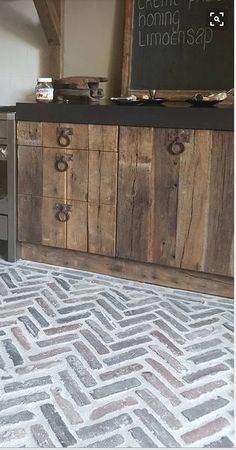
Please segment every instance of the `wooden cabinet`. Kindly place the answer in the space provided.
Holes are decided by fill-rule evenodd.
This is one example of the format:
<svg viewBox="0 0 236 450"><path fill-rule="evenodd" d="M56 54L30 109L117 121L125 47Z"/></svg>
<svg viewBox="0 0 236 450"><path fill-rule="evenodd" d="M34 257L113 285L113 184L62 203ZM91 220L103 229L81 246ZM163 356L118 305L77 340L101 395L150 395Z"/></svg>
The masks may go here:
<svg viewBox="0 0 236 450"><path fill-rule="evenodd" d="M118 128L111 126L102 126L44 123L18 122L18 204L19 210L18 237L20 241L89 252L111 256L115 255L116 218L117 172Z"/></svg>
<svg viewBox="0 0 236 450"><path fill-rule="evenodd" d="M180 130L145 128L121 127L120 132L118 190L117 239L117 257L163 265L173 267L232 276L233 222L233 133L202 130Z"/></svg>
<svg viewBox="0 0 236 450"><path fill-rule="evenodd" d="M227 276L233 276L233 133L229 131L189 130L70 124L18 122L18 231L19 241L113 257L169 268Z"/></svg>

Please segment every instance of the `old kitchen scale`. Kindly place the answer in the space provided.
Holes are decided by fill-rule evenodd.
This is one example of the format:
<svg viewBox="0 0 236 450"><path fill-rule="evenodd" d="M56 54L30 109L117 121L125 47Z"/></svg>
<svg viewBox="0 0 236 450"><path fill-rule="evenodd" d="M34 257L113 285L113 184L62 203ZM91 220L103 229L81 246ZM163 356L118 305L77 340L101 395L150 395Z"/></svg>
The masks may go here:
<svg viewBox="0 0 236 450"><path fill-rule="evenodd" d="M54 97L56 101L61 101L67 103L96 103L104 98L104 91L100 84L108 81L108 79L103 77L71 76L73 77L66 77L53 81L54 93Z"/></svg>

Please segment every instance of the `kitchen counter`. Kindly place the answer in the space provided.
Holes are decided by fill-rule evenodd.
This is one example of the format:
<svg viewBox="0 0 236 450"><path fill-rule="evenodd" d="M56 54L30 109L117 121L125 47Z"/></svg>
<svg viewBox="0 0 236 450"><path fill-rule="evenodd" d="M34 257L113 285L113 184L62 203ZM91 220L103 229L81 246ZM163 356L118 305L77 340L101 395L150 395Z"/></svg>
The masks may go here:
<svg viewBox="0 0 236 450"><path fill-rule="evenodd" d="M124 106L112 104L111 102L105 102L98 104L87 105L83 104L76 104L54 103L45 104L33 102L29 103L16 103L16 121L23 121L69 123L115 125L141 127L176 128L195 129L205 129L231 131L234 129L234 112L233 105L225 104L221 104L211 107L196 107L184 102L170 102L163 105L155 106Z"/></svg>

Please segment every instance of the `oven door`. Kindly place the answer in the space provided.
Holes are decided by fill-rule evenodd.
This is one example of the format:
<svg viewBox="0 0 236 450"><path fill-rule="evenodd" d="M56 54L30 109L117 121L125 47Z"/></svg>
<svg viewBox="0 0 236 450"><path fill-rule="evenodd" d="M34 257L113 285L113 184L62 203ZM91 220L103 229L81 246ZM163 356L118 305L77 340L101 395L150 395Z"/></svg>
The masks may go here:
<svg viewBox="0 0 236 450"><path fill-rule="evenodd" d="M7 216L8 210L8 150L7 145L5 140L1 139L0 140L0 215L2 214L6 214Z"/></svg>

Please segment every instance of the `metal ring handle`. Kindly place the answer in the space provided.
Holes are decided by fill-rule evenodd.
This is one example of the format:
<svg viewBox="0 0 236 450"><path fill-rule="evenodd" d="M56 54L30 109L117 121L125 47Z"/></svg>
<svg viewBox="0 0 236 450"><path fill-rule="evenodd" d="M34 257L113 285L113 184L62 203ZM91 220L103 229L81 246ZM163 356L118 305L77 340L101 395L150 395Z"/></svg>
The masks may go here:
<svg viewBox="0 0 236 450"><path fill-rule="evenodd" d="M66 147L70 145L71 141L71 139L69 135L67 134L62 130L61 134L57 137L57 141L58 145L62 147Z"/></svg>
<svg viewBox="0 0 236 450"><path fill-rule="evenodd" d="M55 165L57 171L59 172L63 172L67 171L67 170L69 166L68 167L68 162L66 161L64 156L62 156L56 160Z"/></svg>
<svg viewBox="0 0 236 450"><path fill-rule="evenodd" d="M176 140L169 144L168 149L169 152L174 155L178 155L182 153L185 149L185 147L183 143Z"/></svg>
<svg viewBox="0 0 236 450"><path fill-rule="evenodd" d="M70 218L70 217L69 213L62 210L61 211L57 211L56 213L56 217L59 222L67 222Z"/></svg>

